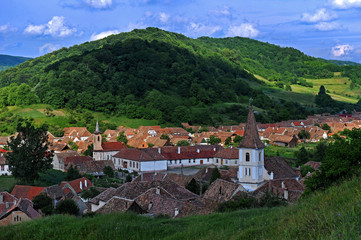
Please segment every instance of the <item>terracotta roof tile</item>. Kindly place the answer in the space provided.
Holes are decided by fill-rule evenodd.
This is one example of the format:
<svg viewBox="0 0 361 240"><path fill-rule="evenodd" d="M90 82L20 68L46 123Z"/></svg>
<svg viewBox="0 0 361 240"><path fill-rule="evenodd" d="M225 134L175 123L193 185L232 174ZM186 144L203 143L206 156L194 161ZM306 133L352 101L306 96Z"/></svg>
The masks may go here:
<svg viewBox="0 0 361 240"><path fill-rule="evenodd" d="M11 194L17 198L19 199L22 198L26 198L30 200L33 200L33 198L41 193L45 188L45 187L30 186L20 185L15 185L14 189L13 189Z"/></svg>

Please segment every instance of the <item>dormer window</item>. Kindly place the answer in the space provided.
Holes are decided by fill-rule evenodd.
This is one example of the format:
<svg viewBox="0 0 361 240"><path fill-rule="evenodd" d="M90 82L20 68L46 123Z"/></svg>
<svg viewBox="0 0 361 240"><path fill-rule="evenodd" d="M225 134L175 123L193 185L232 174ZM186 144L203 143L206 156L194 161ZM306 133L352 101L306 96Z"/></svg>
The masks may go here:
<svg viewBox="0 0 361 240"><path fill-rule="evenodd" d="M250 160L250 154L248 153L246 153L246 162L249 162Z"/></svg>
<svg viewBox="0 0 361 240"><path fill-rule="evenodd" d="M81 180L80 183L80 188L82 191L83 188Z"/></svg>
<svg viewBox="0 0 361 240"><path fill-rule="evenodd" d="M85 182L85 188L87 188L87 180L85 180L84 184Z"/></svg>

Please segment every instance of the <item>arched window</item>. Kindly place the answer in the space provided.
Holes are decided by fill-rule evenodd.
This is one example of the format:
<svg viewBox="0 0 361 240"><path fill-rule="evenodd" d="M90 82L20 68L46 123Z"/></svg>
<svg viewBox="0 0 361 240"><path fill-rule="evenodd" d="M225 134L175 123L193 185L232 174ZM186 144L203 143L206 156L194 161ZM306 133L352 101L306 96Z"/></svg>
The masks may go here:
<svg viewBox="0 0 361 240"><path fill-rule="evenodd" d="M250 160L250 154L248 153L246 153L246 162L249 162Z"/></svg>

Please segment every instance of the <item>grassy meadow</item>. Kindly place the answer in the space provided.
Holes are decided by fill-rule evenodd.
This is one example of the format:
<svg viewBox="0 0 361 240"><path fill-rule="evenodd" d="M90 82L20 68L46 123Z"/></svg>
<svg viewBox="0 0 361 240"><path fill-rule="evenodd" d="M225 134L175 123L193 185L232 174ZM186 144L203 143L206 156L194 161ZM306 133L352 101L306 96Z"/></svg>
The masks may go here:
<svg viewBox="0 0 361 240"><path fill-rule="evenodd" d="M25 239L29 240L54 239L60 240L87 239L187 239L210 239L214 240L237 239L330 239L361 239L361 179L359 175L352 180L345 182L338 186L334 186L323 192L318 192L311 196L305 197L294 205L286 207L242 210L228 213L218 213L205 216L193 216L180 219L154 218L139 216L131 214L121 214L99 215L92 218L79 218L68 216L54 216L12 226L0 227L0 239Z"/></svg>
<svg viewBox="0 0 361 240"><path fill-rule="evenodd" d="M11 191L14 186L15 186L16 182L15 178L11 176L0 176L0 192L2 191L6 191L10 192L10 189Z"/></svg>
<svg viewBox="0 0 361 240"><path fill-rule="evenodd" d="M306 81L313 84L312 88L299 85L291 85L292 91L293 92L289 92L274 86L274 82L272 82L260 76L255 75L255 77L265 83L268 87L260 85L258 86L264 90L264 91L268 96L286 100L291 101L296 101L302 104L313 105L314 101L314 96L317 95L320 87L322 84L326 89L328 94L335 100L350 103L357 103L358 99L361 98L361 87L356 87L351 90L351 81L347 78L341 76L341 73L335 73L334 78L320 79L306 79Z"/></svg>
<svg viewBox="0 0 361 240"><path fill-rule="evenodd" d="M61 109L53 110L52 113L55 116L49 117L45 114L45 109L51 105L43 104L33 104L35 105L23 106L22 107L16 106L9 106L5 112L4 110L0 113L0 117L2 117L11 114L17 115L26 118L33 118L36 124L40 125L46 123L49 125L58 126L62 128L72 126L74 126L68 122L71 115L66 109ZM155 120L135 119L130 119L124 116L112 116L104 113L98 112L91 112L95 119L100 121L113 123L119 126L124 126L129 127L136 128L141 125L146 126L157 125L159 121Z"/></svg>

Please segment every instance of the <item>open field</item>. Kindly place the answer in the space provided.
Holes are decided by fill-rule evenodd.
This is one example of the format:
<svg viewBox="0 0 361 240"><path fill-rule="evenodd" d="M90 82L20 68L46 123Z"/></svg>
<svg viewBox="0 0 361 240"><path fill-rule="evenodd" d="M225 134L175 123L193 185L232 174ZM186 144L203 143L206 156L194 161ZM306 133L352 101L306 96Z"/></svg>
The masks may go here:
<svg viewBox="0 0 361 240"><path fill-rule="evenodd" d="M333 99L340 101L351 103L356 103L361 96L361 88L358 87L353 89L350 88L351 82L346 78L336 73L333 78L323 79L306 79L307 82L311 82L314 86L311 88L299 85L291 85L292 92L288 92L283 89L278 88L273 86L275 84L260 76L255 75L256 78L266 83L270 88L264 88L265 93L269 96L283 99L291 101L296 101L302 104L312 104L314 101L314 96L317 95L320 87L322 84Z"/></svg>
<svg viewBox="0 0 361 240"><path fill-rule="evenodd" d="M206 239L218 240L233 239L316 239L360 239L361 233L361 179L359 175L352 180L345 182L338 186L334 186L323 192L319 192L300 200L297 204L287 207L241 210L228 213L218 213L205 216L193 216L181 219L170 219L162 217L151 218L129 214L121 214L99 215L92 218L78 218L67 216L52 216L29 222L7 227L0 227L1 239L14 239L18 240L25 239L29 240L54 239L60 240L87 239L183 239L191 240Z"/></svg>
<svg viewBox="0 0 361 240"><path fill-rule="evenodd" d="M20 107L14 106L7 107L8 111L1 114L0 115L6 114L10 113L18 115L24 118L34 118L36 123L40 125L46 123L50 125L57 125L62 128L72 126L69 122L70 113L64 109L53 110L52 113L56 116L50 117L46 116L44 112L46 107L50 107L50 105L42 104L35 104L33 105ZM124 116L111 116L104 113L96 112L90 112L93 114L94 118L100 121L109 122L116 124L118 126L124 126L129 127L136 128L141 125L146 126L157 125L159 121L155 120L135 119L130 119Z"/></svg>
<svg viewBox="0 0 361 240"><path fill-rule="evenodd" d="M9 176L0 176L0 192L3 191L10 191L10 189L11 189L15 186L16 182L17 181L13 178L15 177Z"/></svg>

